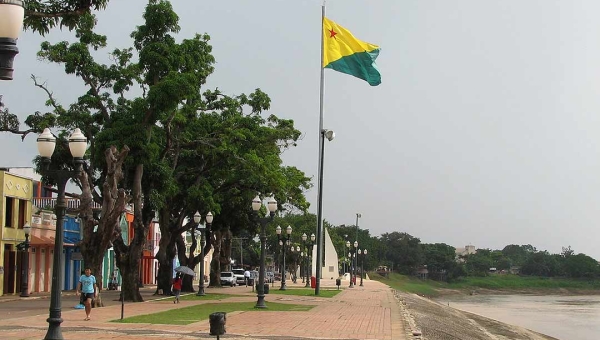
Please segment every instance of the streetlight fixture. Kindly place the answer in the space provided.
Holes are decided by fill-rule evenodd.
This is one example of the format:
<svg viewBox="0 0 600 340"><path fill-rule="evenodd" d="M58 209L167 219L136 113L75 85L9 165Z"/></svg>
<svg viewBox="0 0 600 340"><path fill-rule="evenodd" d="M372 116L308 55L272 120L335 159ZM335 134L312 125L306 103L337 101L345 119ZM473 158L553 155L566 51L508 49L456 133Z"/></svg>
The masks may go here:
<svg viewBox="0 0 600 340"><path fill-rule="evenodd" d="M351 262L350 263L349 274L350 272L350 281L349 288L353 288L352 271L352 252L351 245L350 241L346 241L346 246L348 249L348 256Z"/></svg>
<svg viewBox="0 0 600 340"><path fill-rule="evenodd" d="M361 249L358 249L358 254L361 258L361 273L360 284L361 288L363 285L364 267L364 259L367 254L367 249L364 249L361 255Z"/></svg>
<svg viewBox="0 0 600 340"><path fill-rule="evenodd" d="M353 258L352 257L353 263L353 283L355 287L356 285L356 277L358 270L357 249L358 251L358 241L354 241L354 245Z"/></svg>
<svg viewBox="0 0 600 340"><path fill-rule="evenodd" d="M44 339L63 339L61 327L62 320L61 313L61 291L63 275L62 267L63 257L63 222L67 206L65 195L65 189L67 181L72 178L79 176L82 170L82 166L84 162L83 157L87 149L87 139L81 132L79 128L76 128L69 138L69 146L70 152L73 157L73 162L75 166L74 170L66 169L54 170L50 170L49 167L56 144L56 139L47 127L37 139L38 150L42 160L41 173L56 180L58 195L55 207L56 223L55 239L53 261L51 296L49 312L49 317L47 321L49 325L47 333Z"/></svg>
<svg viewBox="0 0 600 340"><path fill-rule="evenodd" d="M261 233L260 237L261 245L260 266L259 279L259 285L257 291L257 303L254 308L267 308L264 299L265 262L266 258L266 225L274 219L275 213L277 210L277 201L272 197L269 198L266 205L269 215L264 217L258 217L257 213L260 209L263 203L258 195L252 200L252 208L255 214L255 219L261 226Z"/></svg>
<svg viewBox="0 0 600 340"><path fill-rule="evenodd" d="M200 232L201 262L200 273L200 277L198 291L196 295L199 296L205 296L204 275L204 263L205 259L204 246L207 238L203 235L204 231L210 231L213 219L213 216L211 212L208 212L205 218L206 226L205 228L200 225L201 219L201 214L197 211L194 215L194 221L196 224L196 230Z"/></svg>
<svg viewBox="0 0 600 340"><path fill-rule="evenodd" d="M308 237L305 233L302 236L302 240L307 250L307 254L306 277L306 283L305 287L310 287L310 283L309 283L311 275L312 267L312 260L313 248L315 240L316 237L314 233L310 235L310 242L307 241Z"/></svg>
<svg viewBox="0 0 600 340"><path fill-rule="evenodd" d="M24 18L24 9L22 0L0 0L0 80L13 80L13 64L14 58L19 51L16 44L19 34L22 30Z"/></svg>
<svg viewBox="0 0 600 340"><path fill-rule="evenodd" d="M300 254L301 272L304 271L304 275L302 275L302 283L306 283L309 281L307 280L305 281L307 275L306 274L308 254L307 252L302 251Z"/></svg>
<svg viewBox="0 0 600 340"><path fill-rule="evenodd" d="M285 257L286 253L286 248L285 246L290 244L291 235L292 231L292 227L288 225L287 229L286 227L286 232L287 236L282 236L281 234L282 230L280 226L276 227L276 232L280 245L282 241L283 243L283 263L282 278L281 285L279 290L286 290L286 261ZM293 252L293 248L292 246L292 250Z"/></svg>
<svg viewBox="0 0 600 340"><path fill-rule="evenodd" d="M319 295L320 291L320 280L322 273L324 251L323 247L324 243L323 240L324 236L323 227L323 214L322 210L323 190L324 154L324 149L325 139L331 141L335 138L335 134L333 130L323 129L322 109L319 128L320 132L319 144L320 148L319 163L318 172L319 170L318 179L318 189L317 212L317 249L316 270L315 295Z"/></svg>
<svg viewBox="0 0 600 340"><path fill-rule="evenodd" d="M29 276L29 249L30 245L29 238L31 231L31 225L25 224L23 228L25 235L25 240L23 244L24 254L22 269L22 277L21 292L20 297L29 297L29 284L28 280Z"/></svg>
<svg viewBox="0 0 600 340"><path fill-rule="evenodd" d="M356 252L358 248L358 241L355 241L353 245L354 247L352 250L350 241L346 241L346 246L349 250L349 254L348 255L350 259L351 266L350 271L350 283L349 288L353 288L355 284L355 278L357 270L356 269Z"/></svg>

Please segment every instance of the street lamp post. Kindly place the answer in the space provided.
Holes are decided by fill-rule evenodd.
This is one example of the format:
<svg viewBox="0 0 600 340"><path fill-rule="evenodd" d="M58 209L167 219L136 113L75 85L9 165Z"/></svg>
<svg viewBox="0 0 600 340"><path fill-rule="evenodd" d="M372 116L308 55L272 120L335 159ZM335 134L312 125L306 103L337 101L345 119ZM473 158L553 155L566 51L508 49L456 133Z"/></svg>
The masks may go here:
<svg viewBox="0 0 600 340"><path fill-rule="evenodd" d="M359 256L361 256L361 272L360 285L362 288L363 284L364 268L364 259L367 254L367 249L364 249L361 255L361 250L359 248L358 252Z"/></svg>
<svg viewBox="0 0 600 340"><path fill-rule="evenodd" d="M206 238L203 234L205 230L210 231L211 225L213 220L213 216L211 212L208 212L205 218L206 224L205 228L200 226L201 216L198 210L194 215L194 221L196 224L196 230L200 232L201 261L200 272L200 277L198 291L196 295L199 296L205 296L204 277L204 267L205 255L204 250L205 238Z"/></svg>
<svg viewBox="0 0 600 340"><path fill-rule="evenodd" d="M19 51L16 44L19 34L22 30L24 18L24 9L22 0L0 0L0 80L13 80L13 64L14 58Z"/></svg>
<svg viewBox="0 0 600 340"><path fill-rule="evenodd" d="M346 246L348 249L348 257L350 260L350 269L349 267L350 281L349 288L353 288L352 271L352 252L351 245L350 241L346 241Z"/></svg>
<svg viewBox="0 0 600 340"><path fill-rule="evenodd" d="M51 294L48 323L49 325L47 333L44 339L63 339L61 327L62 320L61 313L61 291L63 275L62 267L63 257L63 222L67 206L65 195L65 188L68 180L79 175L82 172L83 158L87 148L87 139L81 132L79 128L76 128L69 138L69 147L73 160L75 166L75 170L60 169L62 170L49 170L50 160L56 145L56 139L47 127L37 139L38 150L42 160L42 174L52 178L56 180L58 195L55 207L56 223L55 239L53 259L52 281Z"/></svg>
<svg viewBox="0 0 600 340"><path fill-rule="evenodd" d="M22 267L22 277L21 292L20 297L29 297L29 284L28 280L29 276L29 246L30 248L29 236L31 232L31 226L26 223L23 228L25 234L24 251L24 255Z"/></svg>
<svg viewBox="0 0 600 340"><path fill-rule="evenodd" d="M258 217L257 213L260 209L263 203L258 195L252 200L252 208L255 214L257 220L261 226L261 233L260 238L261 244L259 284L257 291L257 303L254 308L267 308L264 299L264 292L265 266L266 250L266 225L274 219L275 213L277 210L277 202L272 196L267 203L267 209L270 215L263 217Z"/></svg>
<svg viewBox="0 0 600 340"><path fill-rule="evenodd" d="M296 275L298 268L298 264L297 266L296 261L294 261L294 265L293 270L291 273L291 277L293 277L293 279L292 281L294 284L297 283L297 275ZM295 252L298 254L301 252L301 247L298 245L297 244ZM292 252L294 252L294 247L292 244Z"/></svg>
<svg viewBox="0 0 600 340"><path fill-rule="evenodd" d="M313 248L316 237L314 233L310 235L310 242L308 242L308 238L305 232L302 236L302 240L307 250L307 268L306 273L307 281L305 287L310 287L309 283L311 275L312 267L312 260Z"/></svg>
<svg viewBox="0 0 600 340"><path fill-rule="evenodd" d="M358 245L358 241L354 241L354 248L352 262L353 260L353 284L356 285L356 277L358 270L358 262L357 255Z"/></svg>
<svg viewBox="0 0 600 340"><path fill-rule="evenodd" d="M353 245L354 247L352 250L351 245L352 245L349 240L348 242L347 240L346 245L346 246L349 250L348 257L349 255L351 265L350 272L350 283L349 288L353 288L354 286L354 281L357 270L356 271L356 266L355 262L356 258L356 253L358 246L358 241L355 241Z"/></svg>
<svg viewBox="0 0 600 340"><path fill-rule="evenodd" d="M283 263L282 278L281 285L279 290L286 290L286 245L290 244L291 235L292 231L292 227L288 225L286 229L286 236L282 236L281 234L282 230L280 226L276 227L276 232L278 239L281 242L279 243L283 242Z"/></svg>
<svg viewBox="0 0 600 340"><path fill-rule="evenodd" d="M307 253L306 254L303 250L300 254L301 272L301 274L304 270L304 275L302 275L302 283L306 283L308 281L305 281L306 277L306 273Z"/></svg>

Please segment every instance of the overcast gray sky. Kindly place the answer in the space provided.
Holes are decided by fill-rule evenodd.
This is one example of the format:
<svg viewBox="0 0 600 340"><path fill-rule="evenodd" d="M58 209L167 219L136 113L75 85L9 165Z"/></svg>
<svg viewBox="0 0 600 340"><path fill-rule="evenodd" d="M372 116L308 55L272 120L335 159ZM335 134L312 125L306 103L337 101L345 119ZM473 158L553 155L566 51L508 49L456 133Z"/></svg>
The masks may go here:
<svg viewBox="0 0 600 340"><path fill-rule="evenodd" d="M373 88L363 81L331 70L325 70L325 127L336 131L336 139L325 146L324 217L333 224L354 224L357 211L363 214L359 224L374 235L403 230L427 243L442 242L458 247L471 243L479 248L500 249L508 244L531 244L541 250L559 253L564 245L599 259L600 149L600 25L598 0L533 0L511 1L473 0L331 0L327 2L327 16L354 33L357 38L382 46L377 62L382 74L382 85ZM210 34L217 66L207 85L234 95L260 88L272 97L271 113L292 119L305 136L296 149L285 152L283 160L317 179L321 1L260 0L200 1L174 0L173 4L181 18L181 38L204 32ZM60 67L39 62L35 55L43 38L27 32L20 37L14 82L0 82L0 92L9 108L23 118L30 112L44 109L45 95L28 79L31 73L46 81L58 99L67 104L83 91L81 81L65 74ZM130 46L129 33L140 23L145 0L111 1L107 10L99 15L99 30L108 36L110 48L100 54L105 60L111 48ZM36 153L34 135L21 142L18 137L0 133L4 166L28 166ZM54 43L73 34L56 32L45 38ZM312 203L311 212L316 212L316 187L306 194Z"/></svg>

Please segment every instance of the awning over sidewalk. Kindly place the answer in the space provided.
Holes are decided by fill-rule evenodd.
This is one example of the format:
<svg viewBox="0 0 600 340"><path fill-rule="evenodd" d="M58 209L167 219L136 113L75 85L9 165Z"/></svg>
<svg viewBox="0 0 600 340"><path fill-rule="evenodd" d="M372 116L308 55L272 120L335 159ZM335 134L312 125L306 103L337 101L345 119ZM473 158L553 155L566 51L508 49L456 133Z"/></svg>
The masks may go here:
<svg viewBox="0 0 600 340"><path fill-rule="evenodd" d="M42 236L30 235L30 244L33 245L54 245L55 238L53 236L47 237Z"/></svg>
<svg viewBox="0 0 600 340"><path fill-rule="evenodd" d="M31 235L30 238L30 244L33 245L54 245L55 243L55 237L53 236L41 236ZM64 237L63 241L63 245L66 246L75 246L78 241L80 240L66 237Z"/></svg>

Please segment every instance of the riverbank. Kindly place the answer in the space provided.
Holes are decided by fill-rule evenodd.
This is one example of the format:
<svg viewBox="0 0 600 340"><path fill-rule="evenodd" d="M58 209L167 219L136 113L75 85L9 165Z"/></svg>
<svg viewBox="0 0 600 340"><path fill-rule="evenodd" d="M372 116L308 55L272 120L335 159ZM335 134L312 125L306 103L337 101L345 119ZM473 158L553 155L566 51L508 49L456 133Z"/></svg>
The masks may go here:
<svg viewBox="0 0 600 340"><path fill-rule="evenodd" d="M459 295L547 295L570 296L600 295L600 290L592 289L561 288L526 288L514 289L510 288L494 289L475 287L471 288L454 289L448 288L437 288L436 291L435 297L438 298L446 296Z"/></svg>
<svg viewBox="0 0 600 340"><path fill-rule="evenodd" d="M456 339L483 340L504 340L512 339L535 340L558 340L555 338L520 327L503 323L489 318L455 309L418 295L394 290L397 301L401 306L406 330L423 334L419 337L415 337L415 339L435 340Z"/></svg>

